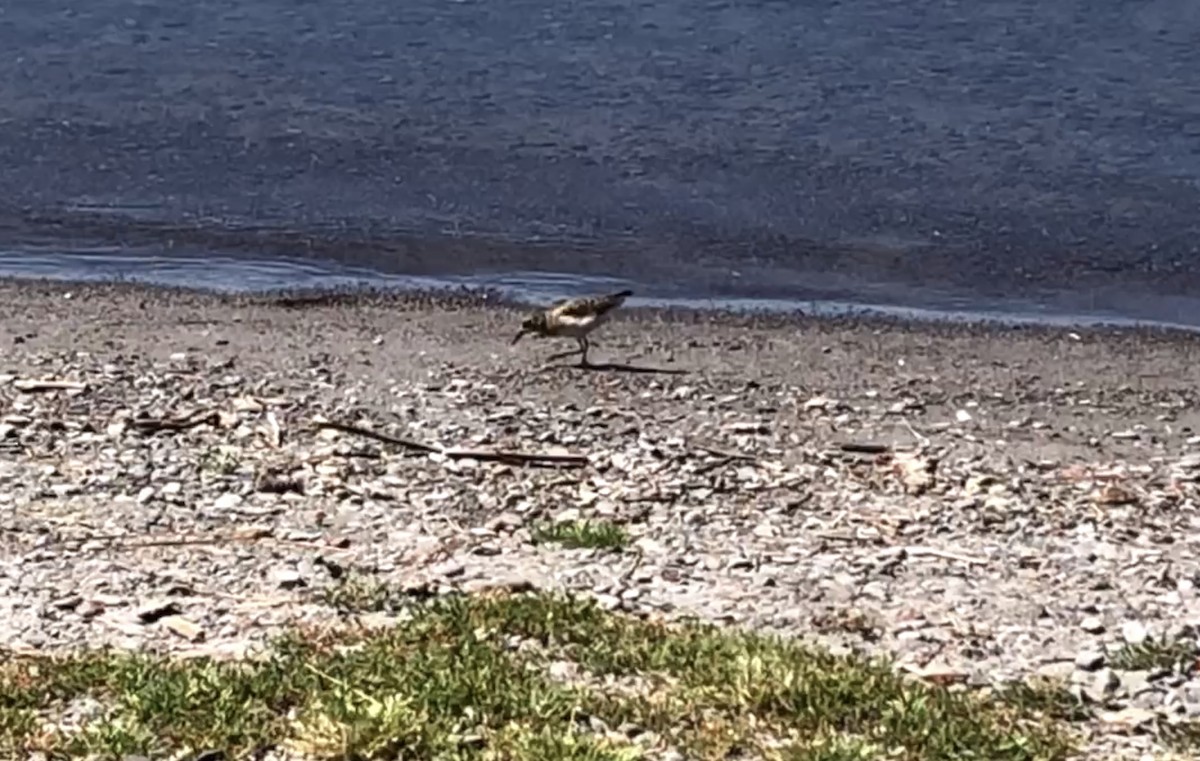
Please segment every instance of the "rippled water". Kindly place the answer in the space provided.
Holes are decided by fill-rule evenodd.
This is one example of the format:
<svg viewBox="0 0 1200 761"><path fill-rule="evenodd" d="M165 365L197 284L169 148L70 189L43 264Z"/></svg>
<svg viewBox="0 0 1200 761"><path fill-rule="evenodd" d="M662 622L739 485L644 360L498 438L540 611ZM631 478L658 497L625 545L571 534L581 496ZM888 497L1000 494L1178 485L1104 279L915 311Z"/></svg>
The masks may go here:
<svg viewBox="0 0 1200 761"><path fill-rule="evenodd" d="M664 298L749 300L766 303L841 303L1037 314L1097 314L1198 324L1200 313L1200 6L1191 0L946 2L733 0L454 0L201 0L171 4L123 0L8 0L0 12L0 250L8 250L6 271L44 271L83 277L127 275L227 287L248 283L329 284L351 278L404 282L506 279L519 289L538 290L539 272L560 273L560 289L586 288L605 278L641 283ZM344 241L302 258L286 245L229 247L206 239L249 226ZM472 236L513 243L509 247L441 245Z"/></svg>

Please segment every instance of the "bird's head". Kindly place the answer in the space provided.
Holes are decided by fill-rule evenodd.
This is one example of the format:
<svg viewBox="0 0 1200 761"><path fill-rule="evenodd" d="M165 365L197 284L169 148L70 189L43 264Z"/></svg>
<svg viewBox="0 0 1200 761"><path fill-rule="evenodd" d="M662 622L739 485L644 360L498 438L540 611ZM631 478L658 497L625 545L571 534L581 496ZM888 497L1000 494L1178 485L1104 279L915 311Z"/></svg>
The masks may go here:
<svg viewBox="0 0 1200 761"><path fill-rule="evenodd" d="M523 321L520 329L511 343L516 344L525 334L534 334L539 335L544 334L547 329L547 318L544 313L540 312L527 316Z"/></svg>

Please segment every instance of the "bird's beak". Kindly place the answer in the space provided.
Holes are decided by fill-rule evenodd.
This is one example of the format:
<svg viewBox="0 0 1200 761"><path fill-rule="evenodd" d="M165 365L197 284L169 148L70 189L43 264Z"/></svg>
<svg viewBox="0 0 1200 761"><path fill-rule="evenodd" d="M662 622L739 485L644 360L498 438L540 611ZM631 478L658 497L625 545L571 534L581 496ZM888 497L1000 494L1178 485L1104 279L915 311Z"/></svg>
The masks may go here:
<svg viewBox="0 0 1200 761"><path fill-rule="evenodd" d="M515 345L528 331L522 328L516 335L510 344L511 345Z"/></svg>

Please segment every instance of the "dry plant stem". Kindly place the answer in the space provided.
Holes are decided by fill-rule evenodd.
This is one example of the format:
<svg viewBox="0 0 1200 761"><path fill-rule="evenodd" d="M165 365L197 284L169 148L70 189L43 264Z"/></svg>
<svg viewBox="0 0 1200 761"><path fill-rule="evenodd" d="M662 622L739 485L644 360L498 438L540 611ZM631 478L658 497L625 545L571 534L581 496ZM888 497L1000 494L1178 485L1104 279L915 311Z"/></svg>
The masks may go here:
<svg viewBox="0 0 1200 761"><path fill-rule="evenodd" d="M568 454L530 453L525 452L458 449L446 449L406 439L391 436L357 426L332 421L320 420L313 423L318 428L327 428L372 439L381 442L429 454L439 454L451 459L471 459L520 465L552 465L570 467L584 467L589 461L587 455Z"/></svg>
<svg viewBox="0 0 1200 761"><path fill-rule="evenodd" d="M209 536L193 536L185 535L155 539L151 538L138 541L123 541L130 537L123 535L95 535L62 539L55 543L60 544L69 543L102 542L107 544L102 549L127 550L160 547L207 546L240 543L249 543L270 540L274 543L306 548L318 546L317 542L291 540L276 538L269 529L261 528ZM336 552L342 549L331 545L320 545L323 551Z"/></svg>
<svg viewBox="0 0 1200 761"><path fill-rule="evenodd" d="M85 383L72 381L58 380L21 379L13 381L13 387L19 391L29 393L45 391L65 390L70 391L84 391L87 387Z"/></svg>
<svg viewBox="0 0 1200 761"><path fill-rule="evenodd" d="M440 447L428 445L417 441L392 436L361 427L333 421L319 419L314 421L314 426L319 429L330 429L371 439L379 442L401 447L410 450L428 454L435 453L444 453Z"/></svg>
<svg viewBox="0 0 1200 761"><path fill-rule="evenodd" d="M153 433L161 431L184 431L205 424L216 425L219 421L219 412L215 410L200 410L189 415L174 419L162 418L136 419L130 421L131 426L144 433Z"/></svg>
<svg viewBox="0 0 1200 761"><path fill-rule="evenodd" d="M908 546L899 549L900 555L911 557L932 557L945 560L961 562L968 565L987 565L987 559L960 554L924 546Z"/></svg>
<svg viewBox="0 0 1200 761"><path fill-rule="evenodd" d="M882 454L892 452L892 447L887 445L871 443L844 442L838 444L838 448L843 452L865 454Z"/></svg>
<svg viewBox="0 0 1200 761"><path fill-rule="evenodd" d="M714 456L730 460L752 462L758 460L755 456L741 453L728 451L712 447L704 446L698 446L698 451Z"/></svg>

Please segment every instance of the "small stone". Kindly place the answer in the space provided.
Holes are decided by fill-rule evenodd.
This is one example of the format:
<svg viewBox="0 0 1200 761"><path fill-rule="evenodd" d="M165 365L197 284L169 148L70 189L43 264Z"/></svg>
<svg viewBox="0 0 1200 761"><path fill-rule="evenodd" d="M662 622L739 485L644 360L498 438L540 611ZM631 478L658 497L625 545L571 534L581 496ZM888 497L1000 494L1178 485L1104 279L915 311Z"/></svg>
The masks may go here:
<svg viewBox="0 0 1200 761"><path fill-rule="evenodd" d="M661 543L649 537L645 537L638 539L633 546L646 556L661 556L667 553L666 547Z"/></svg>
<svg viewBox="0 0 1200 761"><path fill-rule="evenodd" d="M1137 495L1127 488L1116 484L1106 484L1094 494L1093 498L1097 504L1103 505L1114 506L1137 503Z"/></svg>
<svg viewBox="0 0 1200 761"><path fill-rule="evenodd" d="M1094 671L1102 667L1106 660L1106 656L1102 651L1093 649L1088 649L1077 654L1075 661L1076 668L1086 671Z"/></svg>
<svg viewBox="0 0 1200 761"><path fill-rule="evenodd" d="M137 618L141 623L146 624L154 623L168 616L180 613L181 609L176 602L169 600L161 600L148 603L139 608L136 614Z"/></svg>
<svg viewBox="0 0 1200 761"><path fill-rule="evenodd" d="M621 606L621 600L619 597L609 594L598 594L595 599L598 605L605 610L615 610Z"/></svg>
<svg viewBox="0 0 1200 761"><path fill-rule="evenodd" d="M561 681L569 681L577 678L580 671L578 664L571 661L557 660L550 663L548 667L548 672L551 678Z"/></svg>
<svg viewBox="0 0 1200 761"><path fill-rule="evenodd" d="M1111 668L1102 668L1083 680L1080 689L1086 699L1094 704L1102 704L1115 694L1121 686L1121 680Z"/></svg>
<svg viewBox="0 0 1200 761"><path fill-rule="evenodd" d="M301 573L294 569L283 569L275 573L275 581L278 587L285 589L293 589L305 586L307 585Z"/></svg>
<svg viewBox="0 0 1200 761"><path fill-rule="evenodd" d="M1149 634L1145 626L1139 622L1135 621L1125 621L1121 627L1121 634L1124 641L1131 645L1140 645L1148 638Z"/></svg>
<svg viewBox="0 0 1200 761"><path fill-rule="evenodd" d="M907 492L914 494L920 494L927 490L933 485L936 471L936 464L934 460L910 453L898 453L894 456L892 469L902 482Z"/></svg>
<svg viewBox="0 0 1200 761"><path fill-rule="evenodd" d="M1035 673L1042 678L1054 681L1067 681L1075 671L1075 665L1073 662L1065 661L1057 661L1041 665L1037 668Z"/></svg>
<svg viewBox="0 0 1200 761"><path fill-rule="evenodd" d="M1100 634L1105 631L1105 627L1102 621L1097 617L1091 616L1082 620L1080 624L1081 629L1086 632L1092 634Z"/></svg>
<svg viewBox="0 0 1200 761"><path fill-rule="evenodd" d="M191 642L200 642L204 640L206 635L204 631L199 625L180 615L171 615L161 619L160 623L166 628L175 634Z"/></svg>
<svg viewBox="0 0 1200 761"><path fill-rule="evenodd" d="M105 610L105 606L101 602L94 600L86 600L79 605L75 611L85 621L90 620L102 614Z"/></svg>
<svg viewBox="0 0 1200 761"><path fill-rule="evenodd" d="M50 605L55 608L61 610L76 610L84 600L78 595L68 595L51 601Z"/></svg>
<svg viewBox="0 0 1200 761"><path fill-rule="evenodd" d="M580 520L582 514L580 510L576 508L566 508L555 515L553 519L554 523L565 523L576 522Z"/></svg>
<svg viewBox="0 0 1200 761"><path fill-rule="evenodd" d="M1098 716L1101 721L1113 728L1128 732L1133 732L1145 725L1154 722L1158 716L1156 712L1145 709L1133 707L1128 707L1117 711L1103 712Z"/></svg>
<svg viewBox="0 0 1200 761"><path fill-rule="evenodd" d="M243 496L231 492L220 495L213 503L213 507L218 510L227 510L235 508L241 505L243 501Z"/></svg>
<svg viewBox="0 0 1200 761"><path fill-rule="evenodd" d="M524 525L525 519L519 514L512 512L503 512L487 522L486 527L496 532L506 531L510 532Z"/></svg>
<svg viewBox="0 0 1200 761"><path fill-rule="evenodd" d="M1154 691L1158 689L1153 683L1155 672L1147 670L1138 670L1134 671L1121 672L1121 680L1126 692L1132 698L1138 698L1142 693Z"/></svg>
<svg viewBox="0 0 1200 761"><path fill-rule="evenodd" d="M465 567L460 563L454 560L448 560L432 567L431 572L436 575L446 578L454 578L465 574Z"/></svg>

